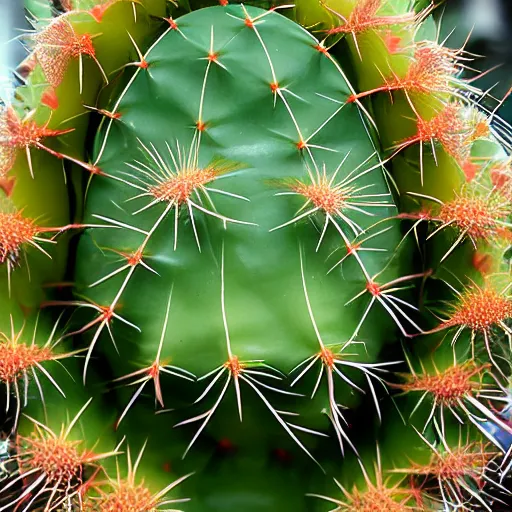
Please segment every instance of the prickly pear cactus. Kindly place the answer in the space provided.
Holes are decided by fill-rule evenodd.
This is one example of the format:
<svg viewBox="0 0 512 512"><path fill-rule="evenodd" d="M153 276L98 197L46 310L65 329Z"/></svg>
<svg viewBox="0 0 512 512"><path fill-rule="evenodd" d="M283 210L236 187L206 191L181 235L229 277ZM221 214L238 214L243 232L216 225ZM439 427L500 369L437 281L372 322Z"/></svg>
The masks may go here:
<svg viewBox="0 0 512 512"><path fill-rule="evenodd" d="M402 0L301 0L295 5L172 3L162 0L27 2L35 30L26 39L31 52L20 68L27 80L0 112L0 372L3 428L0 444L0 511L150 512L160 510L212 511L337 511L372 512L506 510L512 434L510 386L512 338L512 209L511 132L506 122L495 123L502 102L478 90L465 73L473 56L441 45L433 16L434 6Z"/></svg>

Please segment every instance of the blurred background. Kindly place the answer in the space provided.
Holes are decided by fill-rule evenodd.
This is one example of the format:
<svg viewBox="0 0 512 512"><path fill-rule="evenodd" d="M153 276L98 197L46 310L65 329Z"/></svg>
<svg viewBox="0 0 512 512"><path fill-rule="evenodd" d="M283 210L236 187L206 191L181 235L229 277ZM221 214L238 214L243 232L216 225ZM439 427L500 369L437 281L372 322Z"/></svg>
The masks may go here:
<svg viewBox="0 0 512 512"><path fill-rule="evenodd" d="M449 36L455 26L455 30L448 40L447 45L454 48L458 48L462 46L470 33L471 35L465 50L484 57L476 59L472 66L482 72L500 66L474 83L484 91L492 88L492 94L498 98L502 98L512 85L512 46L510 42L510 36L512 32L512 0L445 0L435 15L442 20L442 38ZM500 116L512 123L512 100L500 110Z"/></svg>
<svg viewBox="0 0 512 512"><path fill-rule="evenodd" d="M512 31L512 0L442 0L435 16L442 19L442 38L448 37L447 45L454 48L462 46L471 32L471 37L465 49L472 53L486 56L473 62L473 67L483 72L498 66L498 68L481 78L474 84L485 90L492 88L492 94L499 99L512 87L512 47L509 37ZM26 54L22 44L17 38L25 31L31 28L26 19L22 0L0 0L0 99L12 90L13 80L12 71ZM501 116L512 123L512 100L500 110ZM52 0L29 0L35 8L48 12L48 3ZM54 0L57 5L60 0Z"/></svg>

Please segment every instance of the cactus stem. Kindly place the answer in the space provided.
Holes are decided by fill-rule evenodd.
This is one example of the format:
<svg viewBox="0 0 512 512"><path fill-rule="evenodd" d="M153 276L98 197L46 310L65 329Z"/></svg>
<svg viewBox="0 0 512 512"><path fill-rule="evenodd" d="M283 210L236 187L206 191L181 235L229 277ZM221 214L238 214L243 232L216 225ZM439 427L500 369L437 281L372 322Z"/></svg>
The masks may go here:
<svg viewBox="0 0 512 512"><path fill-rule="evenodd" d="M336 496L313 495L333 503L338 512L406 512L410 510L487 508L499 501L482 488L498 454L475 442L474 458L460 455L475 440L489 441L504 452L512 435L509 383L498 374L507 364L498 349L512 348L512 283L481 301L462 280L495 283L490 272L509 271L505 241L512 241L512 175L507 154L512 127L495 120L482 92L461 77L473 56L463 49L445 50L442 43L419 41L433 32L433 23L420 24L438 0L361 0L321 1L319 13L308 0L293 13L293 21L316 18L308 29L272 14L274 10L242 5L189 14L182 21L161 17L183 11L175 0L117 0L42 0L52 13L74 9L52 21L34 19L34 24L50 25L36 36L29 78L16 97L23 105L44 104L19 122L47 130L38 140L13 146L0 108L0 188L10 191L9 178L17 184L4 209L24 194L33 200L30 210L50 210L50 215L95 217L105 223L98 227L122 229L113 239L101 231L54 253L43 249L64 231L97 226L76 224L41 229L28 218L32 232L5 250L16 228L0 220L0 263L5 262L10 293L10 272L22 254L39 275L28 290L24 271L12 281L16 297L6 299L9 312L29 316L29 305L47 292L55 299L36 306L56 306L76 319L55 343L32 345L26 354L0 356L0 382L17 404L16 422L26 404L28 382L34 380L42 397L36 413L48 419L42 388L46 377L63 396L55 370L61 359L78 353L52 354L57 343L75 334L84 354L83 383L90 365L113 370L109 396L124 404L104 426L140 437L141 425L157 434L165 431L165 422L133 421L146 404L158 415L173 410L167 385L204 380L190 412L179 412L175 427L188 425L179 453L185 458L203 432L252 452L248 476L230 482L244 500L259 486L251 471L269 456L268 446L279 446L281 466L303 452L321 468L308 446L304 433L336 438L349 469ZM91 401L59 435L37 420L31 440L21 422L17 457L0 445L0 480L16 478L0 495L0 512L37 508L113 512L154 512L185 500L169 500L165 494L190 474L168 485L174 448L147 463L147 476L167 480L157 489L140 477L147 440L137 454L127 446L127 473L118 464L109 476L101 457L83 449L80 437L70 433ZM415 423L392 416L382 432L387 467L408 455L423 463L386 478L378 446L374 467L359 455L349 408L371 429L385 419L390 385L420 418L421 436L436 454L450 452L442 464L406 434ZM449 292L424 268L450 246L441 263L457 249L460 265L440 265L463 286L452 306L441 308ZM208 473L231 448L222 440L224 453L189 454L205 469L204 489L211 494L197 506L233 501ZM410 373L395 385L387 382L397 347L382 351L386 344L434 332L405 356ZM140 361L117 360L110 347L97 362L98 343L109 335L115 349L127 327L140 331L131 353L152 352ZM31 150L35 168L64 166L65 159L88 170L87 179L54 187L50 175L33 180ZM261 413L283 435L282 428L301 450L271 444L246 421ZM173 292L155 282L178 278L182 311L206 307L205 326L194 324L194 314L170 319ZM244 316L242 300L257 266L266 275L247 302L257 316ZM2 368L30 356L36 362L3 385ZM474 272L472 245L494 260L487 276ZM102 431L101 407L94 410L87 431L96 440L120 433ZM293 248L298 236L302 290L309 317L296 290ZM70 283L40 284L50 263L30 247L55 257L53 282L66 278ZM262 501L290 503L283 486L269 486ZM198 377L174 364L174 358L202 368L205 355L214 360ZM413 231L420 261L411 260L403 242ZM163 309L144 316L139 305L150 295ZM119 65L118 87L97 88L100 70L106 83ZM409 210L412 200L399 200L405 186L426 203ZM321 433L295 424L304 413L323 428ZM222 329L220 351L200 333ZM454 449L453 432L467 426L468 440ZM259 358L270 341L271 364L293 370L285 374ZM249 107L256 107L256 131L243 125ZM420 308L426 298L436 318L424 332L421 327L431 311ZM73 119L78 131L60 140L43 139L65 133ZM346 65L364 90L355 91L344 73ZM248 220L262 221L262 233L227 224L257 225ZM70 205L48 204L60 194L71 200ZM311 399L299 405L299 381ZM322 24L322 42L307 31ZM179 332L186 338L181 349L171 343ZM301 409L301 415L278 403L287 400ZM364 104L376 111L382 136ZM468 351L454 345L464 331ZM243 165L214 155L239 155ZM220 131L233 139L233 145L219 143ZM377 410L369 423L361 407ZM390 118L388 97L401 120ZM349 474L357 459L363 475ZM169 80L179 75L178 87L167 87ZM91 106L81 104L82 85ZM331 307L335 303L344 311L341 319ZM162 106L176 113L169 122ZM430 353L436 357L431 366L423 363ZM307 480L293 475L286 485ZM282 165L272 170L272 153ZM18 474L11 471L11 458L18 463ZM67 141L77 146L65 156ZM107 216L93 215L99 204ZM32 190L42 179L45 190ZM104 33L96 40L93 25ZM217 102L222 95L237 101ZM491 455L480 463L479 453Z"/></svg>
<svg viewBox="0 0 512 512"><path fill-rule="evenodd" d="M323 363L311 396L313 399L320 384L324 371L326 375L329 393L330 417L336 432L342 453L344 453L344 438L357 455L357 450L348 437L340 421L346 422L335 397L334 372L338 375L341 379L351 387L364 394L364 390L357 385L335 365L351 367L362 371L369 385L379 418L381 418L381 413L374 387L371 378L379 382L385 387L383 379L371 371L387 371L383 367L399 363L395 362L374 364L361 363L348 360L342 353L345 349L358 342L351 340L335 347L339 349L335 352L328 346L324 345L313 312L309 297L305 278L302 251L300 257L302 285L309 316L320 347L320 352L304 361L295 367L292 372L305 365L305 367L292 382L291 386L295 385L314 365L319 360Z"/></svg>
<svg viewBox="0 0 512 512"><path fill-rule="evenodd" d="M284 412L275 409L261 391L260 387L282 394L292 396L303 396L299 394L279 389L259 381L256 377L266 377L281 380L282 376L259 371L261 367L272 368L259 360L241 361L232 351L225 306L225 284L224 275L225 263L224 246L223 244L221 262L221 307L226 338L227 360L224 364L200 378L201 380L214 376L204 391L194 403L198 403L205 398L221 377L227 373L227 377L218 398L210 409L204 413L176 424L175 428L181 426L203 420L200 426L183 454L183 459L185 457L217 409L226 393L232 379L234 384L240 421L242 421L242 407L240 381L244 381L256 393L278 422L299 447L324 471L320 465L291 429L295 429L316 435L324 436L326 435L288 422L281 417Z"/></svg>
<svg viewBox="0 0 512 512"><path fill-rule="evenodd" d="M326 48L323 41L317 44L320 48L319 50L317 46L314 47L321 53L327 57L335 67L338 72L349 89L351 94L350 93L349 97L358 94L354 88L340 65L337 61L329 52L330 48ZM376 133L380 133L378 127L375 121L370 113L360 100L356 98L354 101L357 105L357 106L365 116L369 122L376 131ZM332 101L341 105L340 109L348 103L346 102L342 102L338 100L331 98L326 98ZM337 110L334 115L338 113Z"/></svg>
<svg viewBox="0 0 512 512"><path fill-rule="evenodd" d="M110 306L106 307L82 301L68 302L58 302L54 301L49 305L74 305L80 307L87 307L95 309L101 313L99 317L89 323L78 331L71 334L76 334L84 332L94 325L99 324L87 352L84 368L83 379L85 384L88 365L95 345L102 331L106 327L109 333L114 346L117 350L116 344L110 326L110 319L114 317L140 332L138 327L120 316L114 313L114 311L134 273L137 265L130 265L129 270L122 284ZM145 233L146 237L137 251L137 253L143 254L146 247L153 234L172 208L174 204L170 203L154 224L149 232L145 232L129 225L124 227ZM114 220L98 216L97 217L109 221L113 224L119 226L124 226L124 224Z"/></svg>
<svg viewBox="0 0 512 512"><path fill-rule="evenodd" d="M256 35L263 49L267 59L271 71L272 79L271 83L277 84L278 82L275 71L274 66L267 48L263 40L261 35L255 25L261 24L260 20L266 16L273 13L273 10L266 11L255 18L251 18L248 14L247 10L243 4L241 4L242 9L245 15L245 19L243 20L246 26L252 29ZM285 8L290 6L281 6Z"/></svg>
<svg viewBox="0 0 512 512"><path fill-rule="evenodd" d="M331 98L325 97L329 100L340 104L340 107L337 109L304 141L301 137L297 145L299 149L303 149L299 145L303 141L303 148L311 147L315 147L322 150L333 151L331 148L320 146L314 146L308 143L313 138L342 110L345 105L344 103L338 101ZM371 157L365 161L366 162L371 159ZM311 157L312 161L314 162L313 158ZM310 151L307 152L311 155Z"/></svg>
<svg viewBox="0 0 512 512"><path fill-rule="evenodd" d="M219 396L212 407L206 412L178 423L173 427L177 427L204 420L184 452L183 457L184 459L206 426L225 396L232 378L234 383L240 420L242 420L242 410L240 380L244 381L259 397L286 432L305 453L323 470L321 466L302 443L291 429L295 429L315 435L323 436L327 435L285 421L281 416L288 413L281 411L277 411L271 404L262 392L259 386L281 394L296 396L302 395L273 387L257 380L254 376L269 377L280 380L280 376L258 371L257 368L264 366L270 368L259 360L245 361L240 361L236 355L231 355L224 364L198 380L202 380L215 375L204 391L194 403L197 403L204 399L221 377L227 372L227 378ZM256 368L251 370L248 368Z"/></svg>
<svg viewBox="0 0 512 512"><path fill-rule="evenodd" d="M64 10L68 13L72 12L77 13L85 13L92 16L97 23L101 23L103 19L104 14L111 6L120 0L96 0L96 4L91 8L87 10L78 9L73 6L75 0L61 0L60 2ZM141 3L137 0L131 1L133 10L134 18L134 22L136 22L136 4Z"/></svg>
<svg viewBox="0 0 512 512"><path fill-rule="evenodd" d="M135 377L143 376L128 385L130 386L140 384L116 423L116 428L118 428L121 422L129 410L143 390L148 382L153 381L154 385L156 402L157 401L163 409L165 406L161 388L160 379L161 372L191 381L195 381L195 377L192 373L174 366L168 364L161 361L161 353L167 329L169 317L172 294L172 288L167 305L165 318L157 353L155 360L149 367L141 369L119 378L113 380L118 382Z"/></svg>
<svg viewBox="0 0 512 512"><path fill-rule="evenodd" d="M116 113L123 99L136 79L141 68L137 66L137 68L133 74L130 78L127 84L119 96L112 109L112 113ZM104 151L106 147L107 143L111 130L114 119L110 118L107 123L104 136L94 164L96 166L101 159ZM146 59L153 49L172 29L171 25L150 47L143 56L143 59ZM184 34L178 29L178 32L185 38Z"/></svg>
<svg viewBox="0 0 512 512"><path fill-rule="evenodd" d="M110 306L99 306L95 304L82 301L64 302L53 301L48 305L73 305L81 307L86 307L95 309L100 312L100 315L78 331L71 334L79 334L86 331L95 325L99 324L88 349L85 361L83 377L85 383L87 370L94 347L97 342L102 331L106 327L109 333L114 346L117 350L116 344L110 326L110 322L114 317L133 328L140 331L138 327L120 316L114 313L115 309L134 273L137 265L129 265L129 270L122 284ZM177 243L178 209L178 203L175 201L170 201L162 213L154 224L149 232L145 232L134 227L125 225L117 221L103 217L97 216L96 217L110 222L115 226L126 227L129 229L142 232L146 234L145 238L136 253L142 255L149 241L162 222L167 216L171 209L175 208L175 244ZM195 225L193 220L192 205L198 209L212 216L222 219L225 223L229 221L244 224L252 224L227 218L206 209L188 200L187 204L190 214L196 240L200 249L198 234L195 229ZM159 161L163 163L163 161L157 152L159 160L148 150L146 146L143 146L160 169L161 169ZM176 166L176 160L168 145L167 146ZM183 157L178 147L178 157L180 161ZM167 171L172 174L172 171L166 167ZM189 159L193 157L189 153ZM133 186L140 188L136 185Z"/></svg>

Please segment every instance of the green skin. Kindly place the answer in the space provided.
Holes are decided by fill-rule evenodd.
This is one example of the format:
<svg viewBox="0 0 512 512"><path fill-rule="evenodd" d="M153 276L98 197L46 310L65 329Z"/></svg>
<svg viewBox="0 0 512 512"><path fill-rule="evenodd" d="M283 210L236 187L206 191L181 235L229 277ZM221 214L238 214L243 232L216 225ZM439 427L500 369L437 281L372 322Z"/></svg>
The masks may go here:
<svg viewBox="0 0 512 512"><path fill-rule="evenodd" d="M260 359L286 373L319 350L302 286L299 250L302 246L308 295L324 344L343 343L351 337L370 298L366 295L344 309L342 305L364 289L365 279L354 259L347 259L342 269L325 274L344 254L341 237L330 224L319 250L315 252L324 220L324 214L274 232L269 230L292 219L305 200L297 196L278 196L277 181L294 178L309 182L303 158L295 145L300 137L280 97L273 108L271 68L254 32L220 8L195 12L177 21L187 40L174 30L163 37L148 55L149 70L139 70L115 110L122 116L110 125L107 119L97 140L96 154L101 151L100 167L105 173L127 180L128 163L145 158L135 137L154 145L170 165L164 142L189 145L199 116L201 92L210 44L210 31L203 28L214 25L214 50L228 71L212 63L207 76L202 113L208 129L201 135L199 165L205 167L215 156L245 164L243 169L226 175L210 186L247 197L251 202L213 193L216 210L227 217L259 224L255 226L229 224L225 231L220 220L195 211L194 218L203 251L199 252L185 206L180 207L178 246L174 252L174 212L168 213L148 243L145 260L160 276L138 267L119 300L119 314L140 327L142 334L114 319L113 331L123 357L119 359L105 333L96 348L109 361L114 376L120 377L151 364L156 357L169 293L173 287L169 325L164 341L161 359L201 376L223 364L228 358L221 306L221 256L224 243L226 317L233 351L242 361ZM340 107L315 93L343 102L350 92L333 63L314 48L315 40L283 17L272 14L257 28L269 51L278 82L305 101L286 96L304 138L311 134ZM86 287L123 265L118 255L107 249L130 254L138 249L145 236L127 229L113 230L89 230L80 240L77 268L78 294L102 305L110 305L121 287L127 271L93 288ZM234 418L233 387L206 431L217 441L226 437L247 450L269 453L271 449L290 444L254 392L242 382L243 425ZM312 150L315 160L331 174L350 149L351 153L336 178L339 182L375 151L354 104L341 109L311 142L337 151ZM150 202L147 198L126 202L140 191L112 179L95 177L88 190L85 222L92 222L97 214L149 231L167 207L161 203L137 215L132 214ZM357 338L366 342L367 354L358 344L349 349L353 361L374 362L384 342L391 341L394 323L374 305ZM397 226L372 240L372 246L388 252L360 252L369 276L383 270L401 236ZM315 402L299 406L310 427L325 429L329 424L320 410L327 405L325 380ZM376 216L348 212L350 218L364 228L397 212L393 207L362 207ZM374 185L363 194L389 193L380 167L354 181L355 186ZM407 273L407 263L398 255L379 279L382 284ZM166 421L163 432L172 439L171 424L204 411L204 407L180 410ZM167 384L163 376L164 398L180 385L180 394L194 398L192 385ZM355 404L357 398L343 382L337 382L340 402ZM140 415L136 408L128 414L125 428L140 433ZM265 432L257 428L259 416L267 418ZM338 219L349 240L354 238L349 229ZM357 382L361 382L361 372L348 373ZM234 6L229 12L240 17L244 12ZM312 373L304 392L315 386ZM363 169L376 165L373 157ZM122 391L124 404L131 395ZM172 120L161 112L173 112ZM198 511L205 504L193 503Z"/></svg>
<svg viewBox="0 0 512 512"><path fill-rule="evenodd" d="M310 183L304 162L311 161L306 151L297 151L298 131L280 96L274 100L270 85L274 78L263 48L254 31L217 8L195 12L177 20L181 32L169 31L148 55L149 69L138 69L127 87L131 73L124 73L97 97L103 81L95 63L85 57L84 92L78 95L78 65L73 63L57 93L62 104L52 118L51 128L84 110L81 102L121 113L120 120L102 119L91 160L108 175L140 185L147 177L125 165L139 160L156 170L155 163L143 153L137 139L154 144L169 167L172 163L164 143L190 146L201 111L207 129L201 134L198 166L205 167L217 156L240 165L208 185L249 198L251 202L211 192L217 213L258 226L228 223L226 231L221 221L194 209L194 221L202 249L199 253L187 207L180 207L178 246L174 251L174 209L170 210L154 231L144 253L144 260L159 276L139 266L124 286L128 269L92 289L88 286L126 264L116 251L129 254L138 249L145 235L128 229L91 229L80 237L75 274L77 296L107 307L123 289L115 312L139 327L141 333L115 319L111 325L121 358L104 328L88 365L88 388L82 389L77 364L69 363L77 385L62 384L68 396L65 402L48 383L54 429L61 425L66 408L74 415L90 395L97 397L84 419L88 441L99 439L105 452L115 445L111 428L138 387L123 381L107 386L103 384L153 364L157 354L171 289L172 295L161 360L202 376L225 363L228 356L221 304L221 266L224 253L225 310L232 351L241 361L261 359L286 374L320 350L303 291L300 258L303 254L305 283L316 323L324 344L340 344L351 338L370 300L368 292L346 307L342 305L364 289L366 280L353 256L329 274L325 274L346 252L342 238L330 223L319 250L315 251L326 218L323 212L273 232L269 230L292 219L305 201L300 196L276 195L291 178ZM200 424L173 429L174 424L207 411L219 396L225 376L201 403L190 406L210 381L193 384L164 374L161 383L168 413L154 416L154 384L150 381L114 435L119 439L126 434L133 455L149 439L139 473L155 492L177 476L197 472L172 495L193 497L185 510L330 510L322 501L304 497L302 491L322 493L327 479L292 441L246 381L241 383L244 422L239 422L233 382L205 431L183 461L179 460ZM280 16L271 13L257 28L270 55L278 83L300 97L283 92L305 139L336 113L310 142L336 151L311 148L315 159L330 175L350 150L336 181L340 180L375 152L375 139L355 104L341 105L352 92L333 62L313 48L315 42L307 33ZM368 469L375 459L375 447L366 440L380 438L384 470L428 461L429 452L411 427L401 427L389 401L382 401L385 428L377 433L375 407L362 373L341 367L344 374L368 391L365 398L335 376L337 400L359 415L357 427L348 433L361 451ZM377 282L381 283L435 266L450 240L439 236L423 268L412 268L410 245L394 251L403 234L398 222L373 225L397 214L396 207L362 207L375 216L344 212L371 235L386 226L391 228L365 245L386 252L358 252L370 277L385 269ZM102 33L95 41L98 59L108 74L136 56L126 35L127 27L141 48L147 48L164 25L158 21L134 24L131 3L121 2L108 10L100 26L86 15L73 15L73 24L79 33ZM142 213L134 214L153 199L147 196L127 202L142 191L114 179L95 176L87 189L84 222L98 224L97 214L146 231L155 226L168 203L158 203ZM300 412L299 425L330 433L332 440L299 436L332 476L340 473L334 432L322 410L329 407L325 375L314 400L308 400L320 367L319 361L294 391L304 393L307 398L289 397L263 389L275 409ZM419 184L418 147L411 147L393 160L392 171L401 192L420 191L446 200L464 179L459 167L439 150L437 167L431 154L425 154L425 189ZM388 56L380 35L368 31L359 39L362 61L352 40L333 49L346 70L347 49L358 91L380 86L382 79L376 69L406 73L408 56ZM349 348L349 360L368 363L382 360L403 359L386 346L397 341L398 329L380 304L374 304L356 339L366 343ZM363 102L375 117L383 150L414 133L413 113L402 94L395 94L392 108L385 92ZM82 115L64 123L78 129L50 147L84 159L84 138L90 115ZM440 369L450 364L450 353L437 350L439 335L414 344L414 361L430 361L433 354ZM361 194L381 194L390 192L380 167L352 182L357 187L373 185ZM326 28L333 26L331 15L300 3L292 16L307 25L323 20ZM352 454L343 463L341 483L365 489L364 479ZM465 278L472 275L467 243L444 264ZM423 116L436 111L440 99L425 97L417 99ZM388 5L379 14L398 14L408 11L409 2L399 0ZM212 24L216 57L227 69L207 60ZM28 105L36 105L41 92L36 71ZM346 16L354 2L340 0L331 7ZM71 175L77 197L81 196L82 185L78 167ZM94 318L89 310L75 316L78 329ZM432 22L426 23L417 38L436 37ZM150 13L162 16L165 11L161 2L146 3ZM42 420L42 407L32 400L27 413ZM420 428L429 408L426 403L412 422ZM398 404L407 412L418 398L408 398ZM243 19L243 10L230 5L228 12ZM474 148L487 155L497 153L496 147ZM354 235L341 219L337 219L348 239ZM392 27L393 34L410 37L408 30ZM323 494L340 497L336 487L329 487ZM52 184L52 193L64 198L65 192ZM372 157L362 169L376 165L379 159ZM221 449L227 438L235 451ZM399 297L412 302L415 298L399 291ZM16 192L24 200L30 187ZM97 325L84 337L90 342ZM46 212L49 205L34 201ZM43 122L49 109L42 107ZM275 448L286 450L276 457ZM22 433L31 427L23 422ZM211 209L203 194L204 207Z"/></svg>

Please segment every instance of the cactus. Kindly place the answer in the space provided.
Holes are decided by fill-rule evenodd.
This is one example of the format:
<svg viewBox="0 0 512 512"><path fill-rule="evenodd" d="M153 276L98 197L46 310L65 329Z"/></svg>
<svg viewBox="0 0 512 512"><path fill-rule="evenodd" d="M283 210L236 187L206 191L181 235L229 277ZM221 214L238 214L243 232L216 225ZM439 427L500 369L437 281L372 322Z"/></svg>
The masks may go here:
<svg viewBox="0 0 512 512"><path fill-rule="evenodd" d="M442 45L433 16L434 6L407 0L301 0L295 5L173 3L162 0L75 0L63 2L26 2L36 27L27 40L26 81L0 113L0 374L4 422L0 453L0 510L156 511L297 510L378 511L497 510L507 501L507 478L511 469L510 354L512 347L512 284L510 262L512 234L510 135L506 122L494 123L503 100L491 104L464 74L472 55Z"/></svg>

